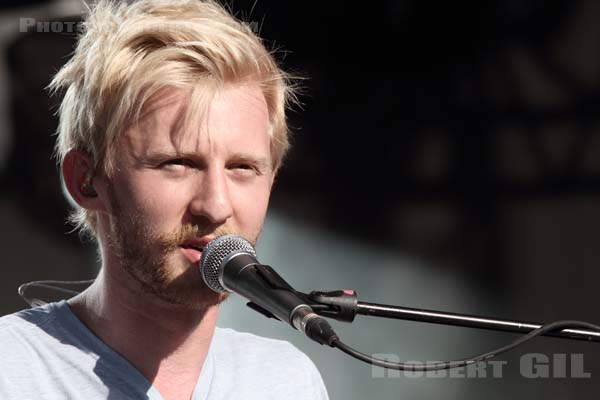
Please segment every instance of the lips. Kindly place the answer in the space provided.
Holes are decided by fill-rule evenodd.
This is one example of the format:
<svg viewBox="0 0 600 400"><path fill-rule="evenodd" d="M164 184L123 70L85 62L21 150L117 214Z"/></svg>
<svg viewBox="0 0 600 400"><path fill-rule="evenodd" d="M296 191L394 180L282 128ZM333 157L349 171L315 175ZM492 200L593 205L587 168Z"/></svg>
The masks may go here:
<svg viewBox="0 0 600 400"><path fill-rule="evenodd" d="M181 246L181 247L189 249L194 249L201 252L201 250L202 252L204 247L199 245L191 244L185 244Z"/></svg>
<svg viewBox="0 0 600 400"><path fill-rule="evenodd" d="M212 239L210 238L194 238L189 240L188 240L181 245L182 252L188 261L192 263L197 263L200 261L203 249Z"/></svg>
<svg viewBox="0 0 600 400"><path fill-rule="evenodd" d="M181 249L183 254L188 261L195 264L199 262L201 258L202 254L202 251L194 247L182 246L181 245Z"/></svg>
<svg viewBox="0 0 600 400"><path fill-rule="evenodd" d="M197 237L186 240L181 247L187 248L191 248L200 251L202 251L207 244L214 238L211 237Z"/></svg>

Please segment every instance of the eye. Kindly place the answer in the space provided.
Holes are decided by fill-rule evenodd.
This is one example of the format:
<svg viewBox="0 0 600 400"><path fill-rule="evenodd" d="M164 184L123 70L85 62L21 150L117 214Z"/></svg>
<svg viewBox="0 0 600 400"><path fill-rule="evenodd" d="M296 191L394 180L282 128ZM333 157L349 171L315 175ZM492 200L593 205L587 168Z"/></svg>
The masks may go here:
<svg viewBox="0 0 600 400"><path fill-rule="evenodd" d="M232 171L238 175L245 177L250 177L258 175L260 175L260 171L253 165L248 163L236 163L238 164L233 164L229 167Z"/></svg>
<svg viewBox="0 0 600 400"><path fill-rule="evenodd" d="M189 163L189 161L182 158L178 158L180 159L175 159L165 162L165 164L170 165L188 165Z"/></svg>
<svg viewBox="0 0 600 400"><path fill-rule="evenodd" d="M193 161L188 159L182 158L175 158L177 159L172 159L165 161L160 164L160 167L163 168L170 170L177 171L181 171L187 167L194 167L194 165Z"/></svg>

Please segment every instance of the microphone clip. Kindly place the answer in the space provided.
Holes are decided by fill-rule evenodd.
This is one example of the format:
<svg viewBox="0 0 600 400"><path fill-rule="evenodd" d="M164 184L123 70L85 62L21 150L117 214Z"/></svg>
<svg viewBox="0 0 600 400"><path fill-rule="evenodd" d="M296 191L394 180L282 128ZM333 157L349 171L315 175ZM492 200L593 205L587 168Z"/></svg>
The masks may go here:
<svg viewBox="0 0 600 400"><path fill-rule="evenodd" d="M270 266L256 263L258 264L251 265L255 270L257 274L272 290L285 291L292 293L302 300L309 306L311 301L307 295L294 289ZM245 305L268 318L272 318L281 321L278 317L266 309L253 302L249 302Z"/></svg>
<svg viewBox="0 0 600 400"><path fill-rule="evenodd" d="M324 317L330 318L345 322L353 322L356 314L356 310L358 301L356 292L352 290L318 291L313 291L307 294L294 290L273 268L267 265L259 264L255 264L252 266L256 271L258 276L274 290L287 291L294 294L312 308L315 313ZM247 306L268 318L280 319L272 313L264 308L253 302L247 302Z"/></svg>
<svg viewBox="0 0 600 400"><path fill-rule="evenodd" d="M313 302L318 304L312 305L314 312L322 316L344 322L353 322L354 319L357 313L357 306L358 302L357 297L357 293L353 290L347 289L345 290L339 290L323 292L324 291L313 291L308 294L308 298Z"/></svg>

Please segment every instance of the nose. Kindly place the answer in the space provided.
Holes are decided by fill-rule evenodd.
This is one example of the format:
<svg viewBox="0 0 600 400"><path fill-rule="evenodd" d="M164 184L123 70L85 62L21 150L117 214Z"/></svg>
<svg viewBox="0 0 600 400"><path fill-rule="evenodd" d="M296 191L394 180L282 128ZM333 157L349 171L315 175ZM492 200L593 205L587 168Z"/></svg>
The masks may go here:
<svg viewBox="0 0 600 400"><path fill-rule="evenodd" d="M199 182L194 196L190 204L190 211L193 215L205 217L213 224L218 225L224 224L233 214L233 210L227 181L224 169L214 168L207 168Z"/></svg>

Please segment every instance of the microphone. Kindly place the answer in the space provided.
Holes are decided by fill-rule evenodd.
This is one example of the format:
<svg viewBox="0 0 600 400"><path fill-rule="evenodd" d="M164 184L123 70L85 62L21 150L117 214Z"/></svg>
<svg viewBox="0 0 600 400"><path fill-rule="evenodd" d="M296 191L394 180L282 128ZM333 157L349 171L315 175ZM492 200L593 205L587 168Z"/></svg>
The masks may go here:
<svg viewBox="0 0 600 400"><path fill-rule="evenodd" d="M217 293L234 292L249 300L248 306L268 317L273 317L292 326L320 344L332 345L338 338L328 322L322 317L316 314L305 299L305 295L296 291L279 275L270 266L260 264L257 259L255 250L251 243L239 235L225 235L217 238L208 243L203 250L200 262L200 270L202 278L208 287Z"/></svg>

